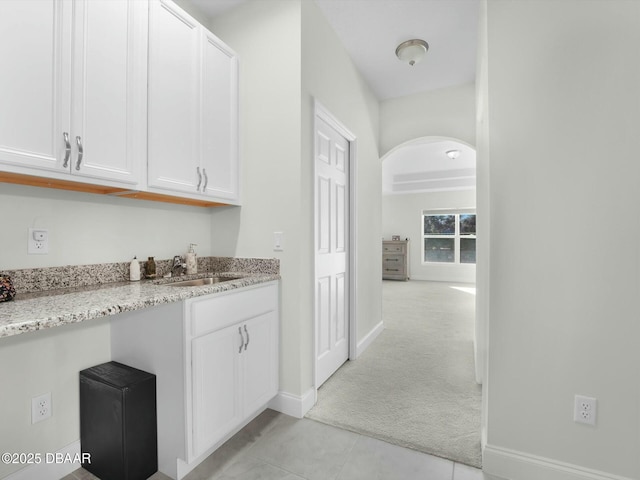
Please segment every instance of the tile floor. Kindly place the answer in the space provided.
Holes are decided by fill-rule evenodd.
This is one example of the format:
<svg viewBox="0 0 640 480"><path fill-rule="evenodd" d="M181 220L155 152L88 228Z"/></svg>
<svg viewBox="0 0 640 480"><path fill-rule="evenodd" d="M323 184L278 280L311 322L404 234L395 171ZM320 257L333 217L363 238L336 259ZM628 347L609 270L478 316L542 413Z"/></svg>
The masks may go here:
<svg viewBox="0 0 640 480"><path fill-rule="evenodd" d="M393 445L374 439L306 419L296 419L271 410L267 410L216 451L188 475L185 480L499 480L476 469L450 461ZM79 469L61 480L96 480L97 478L85 470ZM156 473L148 480L169 480L163 473Z"/></svg>

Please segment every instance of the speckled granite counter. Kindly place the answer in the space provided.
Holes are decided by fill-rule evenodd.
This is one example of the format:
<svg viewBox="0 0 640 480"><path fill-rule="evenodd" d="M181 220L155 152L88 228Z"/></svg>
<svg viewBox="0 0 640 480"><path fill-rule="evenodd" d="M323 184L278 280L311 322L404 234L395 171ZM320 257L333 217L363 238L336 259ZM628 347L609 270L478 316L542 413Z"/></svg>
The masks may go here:
<svg viewBox="0 0 640 480"><path fill-rule="evenodd" d="M43 289L36 286L42 282L34 280L40 277L29 271L12 271L3 273L14 274L19 281L13 281L18 293L13 301L0 303L0 338L97 318L183 300L194 297L221 292L280 279L278 260L248 259L228 259L218 262L213 260L221 257L209 257L209 267L205 272L173 279L147 280L132 282L122 280L106 283L97 281L106 278L95 272L104 272L103 266L58 267L69 269L81 268L87 271L86 280L78 284L77 278L59 279L54 283L50 278L48 284L74 285L65 288ZM242 277L234 280L203 286L177 287L168 285L173 281L210 276L214 273L219 276ZM26 277L31 277L33 288L19 288L26 282ZM112 268L113 264L108 264L107 270L123 272L121 268ZM199 260L199 269L206 263Z"/></svg>

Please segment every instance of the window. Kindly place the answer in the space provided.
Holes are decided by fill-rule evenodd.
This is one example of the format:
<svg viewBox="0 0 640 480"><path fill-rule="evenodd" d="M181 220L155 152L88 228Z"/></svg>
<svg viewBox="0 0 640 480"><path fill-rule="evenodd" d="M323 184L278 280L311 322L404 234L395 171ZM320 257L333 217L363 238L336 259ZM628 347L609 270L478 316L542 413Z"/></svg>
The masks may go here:
<svg viewBox="0 0 640 480"><path fill-rule="evenodd" d="M423 218L424 253L423 262L459 264L476 264L476 215L472 213L428 213L424 212Z"/></svg>

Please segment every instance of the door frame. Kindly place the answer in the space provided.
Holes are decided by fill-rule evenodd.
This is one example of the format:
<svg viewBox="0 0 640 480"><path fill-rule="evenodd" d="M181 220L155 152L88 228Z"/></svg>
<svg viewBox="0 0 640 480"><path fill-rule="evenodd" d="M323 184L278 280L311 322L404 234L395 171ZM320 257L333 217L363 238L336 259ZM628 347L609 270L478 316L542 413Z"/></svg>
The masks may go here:
<svg viewBox="0 0 640 480"><path fill-rule="evenodd" d="M357 356L357 315L356 302L357 280L356 275L357 269L357 254L356 250L357 240L356 178L357 166L357 137L318 100L314 97L313 144L313 153L312 157L313 165L313 240L314 244L313 275L313 316L314 320L313 341L313 375L314 405L317 401L318 382L317 371L317 357L318 320L317 316L318 304L316 281L316 265L317 259L315 249L316 236L317 196L316 176L317 172L316 166L317 140L317 126L319 118L328 124L344 137L349 143L349 153L348 184L349 192L348 223L349 247L347 263L348 267L348 320L349 324L348 359L355 360Z"/></svg>

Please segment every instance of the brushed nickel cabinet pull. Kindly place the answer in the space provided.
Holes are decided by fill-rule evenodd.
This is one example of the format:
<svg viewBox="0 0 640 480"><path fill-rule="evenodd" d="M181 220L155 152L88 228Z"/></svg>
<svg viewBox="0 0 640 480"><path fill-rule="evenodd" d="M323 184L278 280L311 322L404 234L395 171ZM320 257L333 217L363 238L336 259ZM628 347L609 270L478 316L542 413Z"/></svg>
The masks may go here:
<svg viewBox="0 0 640 480"><path fill-rule="evenodd" d="M63 168L67 168L69 164L69 161L71 153L71 146L68 132L63 132L63 136L65 144L65 154L63 164Z"/></svg>
<svg viewBox="0 0 640 480"><path fill-rule="evenodd" d="M198 191L200 190L200 186L202 182L202 175L200 172L200 167L196 167L198 176L198 182L196 190Z"/></svg>
<svg viewBox="0 0 640 480"><path fill-rule="evenodd" d="M208 177L206 173L206 169L204 168L202 169L205 180L204 187L203 185L202 192L206 192L206 190L208 182Z"/></svg>
<svg viewBox="0 0 640 480"><path fill-rule="evenodd" d="M244 345L246 349L245 342L243 336L241 327L239 326L238 328L239 334L241 338L241 342L239 348L239 353L241 353Z"/></svg>
<svg viewBox="0 0 640 480"><path fill-rule="evenodd" d="M78 157L75 169L79 171L80 170L80 166L83 158L83 150L82 141L80 136L76 136L76 141L78 149Z"/></svg>
<svg viewBox="0 0 640 480"><path fill-rule="evenodd" d="M249 335L246 324L244 326L244 330L246 334L246 342L244 346L246 352L246 350L250 340Z"/></svg>

